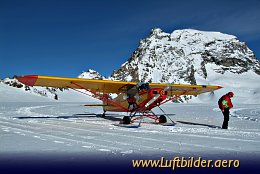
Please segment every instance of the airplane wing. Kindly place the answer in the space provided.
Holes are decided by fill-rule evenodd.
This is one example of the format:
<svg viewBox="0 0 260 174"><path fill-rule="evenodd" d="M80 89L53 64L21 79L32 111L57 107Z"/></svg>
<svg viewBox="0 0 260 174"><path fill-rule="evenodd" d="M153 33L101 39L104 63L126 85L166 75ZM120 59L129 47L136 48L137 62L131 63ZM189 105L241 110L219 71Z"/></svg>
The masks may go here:
<svg viewBox="0 0 260 174"><path fill-rule="evenodd" d="M111 80L96 80L92 79L74 78L70 78L50 76L27 75L25 76L20 76L16 77L17 80L26 85L31 86L42 86L60 88L65 88L84 89L88 89L94 92L111 93L115 93L120 94L118 93L124 92L128 89L136 85L138 83L136 82L113 81ZM185 92L185 95L198 95L202 93L209 92L222 88L221 86L210 86L200 85L172 84L168 91L169 96L170 95L181 95ZM168 86L168 84L151 83L148 85L152 88L164 88Z"/></svg>
<svg viewBox="0 0 260 174"><path fill-rule="evenodd" d="M20 76L16 77L17 80L26 85L31 86L42 86L60 88L65 88L84 89L88 89L94 92L111 93L116 93L118 94L132 86L134 86L137 84L134 82L123 82L121 81L103 80L86 79L80 78L67 78L63 77L47 76L29 75L25 75L27 76Z"/></svg>
<svg viewBox="0 0 260 174"><path fill-rule="evenodd" d="M172 84L167 91L168 91L168 95L194 95L196 96L203 93L210 92L211 92L218 89L223 88L220 86L202 85L198 85L180 84ZM152 88L165 88L170 84L168 84L151 83L148 85Z"/></svg>

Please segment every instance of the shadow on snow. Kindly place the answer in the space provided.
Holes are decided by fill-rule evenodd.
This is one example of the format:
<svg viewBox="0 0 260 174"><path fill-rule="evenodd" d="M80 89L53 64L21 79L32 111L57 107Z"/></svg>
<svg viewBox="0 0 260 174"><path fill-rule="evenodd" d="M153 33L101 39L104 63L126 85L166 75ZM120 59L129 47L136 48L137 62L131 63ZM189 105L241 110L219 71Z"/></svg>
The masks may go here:
<svg viewBox="0 0 260 174"><path fill-rule="evenodd" d="M192 125L205 126L211 128L220 128L222 127L214 125L199 123L190 122L182 121L176 121L176 122L184 124Z"/></svg>
<svg viewBox="0 0 260 174"><path fill-rule="evenodd" d="M53 116L39 116L21 117L14 117L12 118L23 119L67 119L84 118L101 118L112 121L117 121L121 122L124 115L114 114L107 114L106 116L102 116L102 114L88 113L90 114L74 114L70 116L59 116L55 117ZM205 126L211 128L220 128L222 127L214 125L199 123L183 121L175 121L182 124L192 125ZM166 114L169 116L175 114ZM136 115L139 116L141 115Z"/></svg>

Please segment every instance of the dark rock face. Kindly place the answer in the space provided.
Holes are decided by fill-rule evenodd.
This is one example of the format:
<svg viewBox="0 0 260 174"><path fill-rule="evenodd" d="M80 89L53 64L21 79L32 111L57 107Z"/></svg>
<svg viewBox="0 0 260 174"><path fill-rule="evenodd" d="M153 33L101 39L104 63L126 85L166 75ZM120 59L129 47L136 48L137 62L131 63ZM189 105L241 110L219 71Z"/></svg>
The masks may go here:
<svg viewBox="0 0 260 174"><path fill-rule="evenodd" d="M153 82L164 82L173 81L177 83L182 83L197 84L195 74L205 79L207 79L211 74L207 71L214 68L214 72L222 74L228 71L232 73L240 74L251 70L260 76L260 64L251 50L247 47L245 43L239 41L235 36L224 34L217 32L207 32L189 29L185 30L177 30L170 34L164 32L160 29L153 29L149 36L145 39L141 40L138 48L133 53L126 63L125 63L111 75L113 79L130 81Z"/></svg>

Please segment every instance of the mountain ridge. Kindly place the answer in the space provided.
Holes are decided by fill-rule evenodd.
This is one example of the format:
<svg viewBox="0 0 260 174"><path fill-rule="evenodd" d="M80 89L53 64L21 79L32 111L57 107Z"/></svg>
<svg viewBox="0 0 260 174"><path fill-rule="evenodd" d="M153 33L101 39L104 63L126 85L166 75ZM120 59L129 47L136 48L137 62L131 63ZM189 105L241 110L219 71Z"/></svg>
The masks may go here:
<svg viewBox="0 0 260 174"><path fill-rule="evenodd" d="M207 32L189 29L181 30L176 30L170 34L164 32L160 29L157 28L152 30L152 31L148 37L140 41L140 45L133 53L130 57L119 69L114 71L111 77L118 80L135 81L165 82L169 79L178 82L178 79L171 79L171 75L183 80L182 83L196 84L196 80L193 73L197 72L206 79L208 74L205 68L205 64L212 63L220 66L215 71L222 74L227 71L230 71L236 73L242 73L251 70L260 76L260 65L253 52L248 48L244 42L240 42L235 36L224 34L217 32Z"/></svg>

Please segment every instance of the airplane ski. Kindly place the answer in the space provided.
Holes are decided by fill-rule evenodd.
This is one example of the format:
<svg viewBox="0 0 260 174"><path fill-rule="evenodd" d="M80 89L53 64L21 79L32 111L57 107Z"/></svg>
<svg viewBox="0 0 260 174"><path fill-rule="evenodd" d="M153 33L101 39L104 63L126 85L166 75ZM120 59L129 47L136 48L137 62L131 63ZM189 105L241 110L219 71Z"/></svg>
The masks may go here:
<svg viewBox="0 0 260 174"><path fill-rule="evenodd" d="M127 128L138 128L142 126L140 125L135 124L129 123L131 124L124 124L120 123L118 124L112 124L115 126Z"/></svg>

